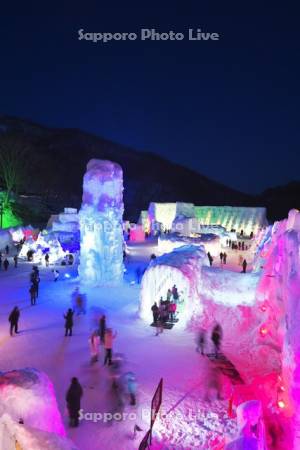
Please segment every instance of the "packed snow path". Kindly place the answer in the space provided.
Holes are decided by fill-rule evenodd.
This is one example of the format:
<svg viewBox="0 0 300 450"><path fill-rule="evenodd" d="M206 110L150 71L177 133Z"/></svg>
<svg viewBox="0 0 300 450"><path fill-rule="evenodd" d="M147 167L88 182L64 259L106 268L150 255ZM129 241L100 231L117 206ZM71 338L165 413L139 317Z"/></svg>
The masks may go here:
<svg viewBox="0 0 300 450"><path fill-rule="evenodd" d="M134 371L138 381L138 407L130 407L128 400L124 411L137 414L135 419L109 425L100 421L95 423L90 420L82 420L78 429L68 429L68 434L80 450L130 450L136 449L149 424L148 414L152 396L160 378L164 377L163 409L168 411L178 404L174 411L185 415L180 420L170 414L156 424L156 430L161 440L167 442L172 437L178 448L191 448L206 448L205 439L212 440L235 427L226 416L227 402L206 403L203 399L207 392L206 385L207 359L200 356L195 350L194 335L186 331L166 330L159 336L155 336L155 329L138 318L137 314L139 287L133 283L136 265L147 262L153 250L149 244L144 258L139 254L129 256L129 269L123 286L119 288L86 289L88 314L76 316L72 337L64 337L64 325L63 314L71 304L71 295L76 285L76 268L60 267L60 280L54 284L52 268L40 268L41 280L39 297L36 306L30 306L29 295L29 276L32 264L22 262L16 270L11 264L7 273L0 272L1 299L0 326L1 371L27 367L34 367L47 373L53 381L60 410L67 426L68 420L66 415L65 396L71 377L77 376L84 389L82 407L85 413L103 413L112 410L111 371L102 365L103 353L99 362L91 366L88 340L102 312L107 313L108 325L118 332L113 353L118 353L124 360L123 372ZM11 338L8 329L8 314L15 305L21 307L20 334ZM134 441L132 437L135 422L143 429ZM188 410L198 411L201 417L197 419L188 415Z"/></svg>

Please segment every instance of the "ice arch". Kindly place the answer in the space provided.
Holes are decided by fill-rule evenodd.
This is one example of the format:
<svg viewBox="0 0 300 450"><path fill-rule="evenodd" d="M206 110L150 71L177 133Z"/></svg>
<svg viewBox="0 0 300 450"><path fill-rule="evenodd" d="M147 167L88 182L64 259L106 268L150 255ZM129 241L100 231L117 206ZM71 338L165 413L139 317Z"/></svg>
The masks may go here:
<svg viewBox="0 0 300 450"><path fill-rule="evenodd" d="M167 290L176 284L181 298L184 302L181 308L178 325L183 327L194 313L201 313L201 308L200 297L201 271L202 265L208 265L207 256L203 246L185 246L177 248L172 252L157 258L152 262L143 277L141 287L140 310L140 315L145 321L152 322L152 316L151 307L155 301L159 302L160 297L166 298Z"/></svg>

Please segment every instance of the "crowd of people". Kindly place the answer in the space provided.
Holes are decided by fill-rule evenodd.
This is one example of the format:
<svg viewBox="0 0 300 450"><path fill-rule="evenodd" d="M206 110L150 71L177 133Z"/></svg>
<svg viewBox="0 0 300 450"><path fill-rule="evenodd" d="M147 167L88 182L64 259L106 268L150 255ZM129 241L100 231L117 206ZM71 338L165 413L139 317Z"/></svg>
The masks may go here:
<svg viewBox="0 0 300 450"><path fill-rule="evenodd" d="M242 273L246 273L247 271L248 264L246 259L241 255L239 255L239 259L238 264L242 266ZM219 257L220 255L220 262L221 266L226 265L227 263L227 256L226 252L222 252L221 250ZM207 252L207 255L210 267L211 266L213 266L214 257L212 256L210 252Z"/></svg>
<svg viewBox="0 0 300 450"><path fill-rule="evenodd" d="M176 316L177 308L177 304L179 301L179 295L178 290L176 284L172 288L167 290L166 299L160 298L159 305L155 301L151 308L152 313L153 317L153 323L155 327L156 325L157 330L156 335L161 334L163 330L166 323L169 322L173 323L177 321Z"/></svg>
<svg viewBox="0 0 300 450"><path fill-rule="evenodd" d="M246 251L249 249L249 245L245 244L245 241L232 241L231 239L227 239L226 242L226 246L232 249L233 250Z"/></svg>
<svg viewBox="0 0 300 450"><path fill-rule="evenodd" d="M122 373L122 358L117 355L113 359L113 348L114 342L117 337L117 332L110 327L107 327L107 320L104 314L99 319L98 327L92 332L88 341L90 350L90 364L93 365L99 361L101 352L103 353L103 365L109 368L109 374L111 381L110 387L111 411L112 416L117 412L122 412L127 399L129 405L136 406L137 385L137 381L133 372ZM73 377L66 395L67 406L69 417L69 425L76 428L79 424L79 413L81 406L81 399L83 395L83 390L77 378ZM73 317L74 311L70 308L65 316L66 336L67 330L71 330L70 336L72 335L73 321Z"/></svg>
<svg viewBox="0 0 300 450"><path fill-rule="evenodd" d="M4 269L4 271L8 271L10 264L9 260L10 254L10 248L7 244L5 247L5 249L0 250L0 270ZM12 258L11 258L13 262L14 267L17 268L18 266L18 249L16 245L16 252Z"/></svg>

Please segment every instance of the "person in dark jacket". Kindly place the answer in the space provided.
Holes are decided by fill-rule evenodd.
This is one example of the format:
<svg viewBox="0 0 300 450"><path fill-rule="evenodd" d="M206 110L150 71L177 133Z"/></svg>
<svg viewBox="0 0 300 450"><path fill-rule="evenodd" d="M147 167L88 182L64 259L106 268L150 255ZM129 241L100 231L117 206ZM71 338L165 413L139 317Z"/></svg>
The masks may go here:
<svg viewBox="0 0 300 450"><path fill-rule="evenodd" d="M247 263L246 259L244 259L242 265L243 269L242 272L245 273L246 273L247 267Z"/></svg>
<svg viewBox="0 0 300 450"><path fill-rule="evenodd" d="M45 262L47 268L49 265L49 255L47 252L45 255Z"/></svg>
<svg viewBox="0 0 300 450"><path fill-rule="evenodd" d="M20 312L18 307L15 307L12 311L9 316L10 328L10 333L11 337L13 334L13 330L17 335L18 333L18 323L20 315Z"/></svg>
<svg viewBox="0 0 300 450"><path fill-rule="evenodd" d="M65 321L65 336L72 336L73 320L73 316L74 312L70 307L67 312L68 313L64 315Z"/></svg>
<svg viewBox="0 0 300 450"><path fill-rule="evenodd" d="M39 291L39 282L40 284L39 270L37 266L33 266L33 269L31 273L30 280L33 285L35 289L36 295L36 297L38 297Z"/></svg>
<svg viewBox="0 0 300 450"><path fill-rule="evenodd" d="M156 323L158 322L159 316L159 309L156 302L155 302L151 308L153 316L153 322Z"/></svg>
<svg viewBox="0 0 300 450"><path fill-rule="evenodd" d="M213 258L211 254L210 253L209 251L207 254L207 255L209 262L210 266L214 265L213 264Z"/></svg>
<svg viewBox="0 0 300 450"><path fill-rule="evenodd" d="M106 316L104 315L102 315L100 319L99 326L99 334L101 342L102 343L104 343L104 339L106 328Z"/></svg>
<svg viewBox="0 0 300 450"><path fill-rule="evenodd" d="M7 271L9 266L9 262L7 258L6 257L3 263L4 270Z"/></svg>
<svg viewBox="0 0 300 450"><path fill-rule="evenodd" d="M18 255L15 255L13 259L14 259L14 267L17 268L18 266Z"/></svg>
<svg viewBox="0 0 300 450"><path fill-rule="evenodd" d="M32 306L36 304L36 290L34 284L32 284L29 290L30 295L30 299L31 303Z"/></svg>
<svg viewBox="0 0 300 450"><path fill-rule="evenodd" d="M81 408L81 398L83 394L83 391L81 386L77 378L73 377L71 381L71 384L67 392L66 397L67 407L69 415L70 422L69 422L71 427L78 427L79 423L79 412Z"/></svg>
<svg viewBox="0 0 300 450"><path fill-rule="evenodd" d="M222 329L220 325L218 324L212 329L211 339L214 345L215 349L215 353L216 357L218 356L220 349L222 337Z"/></svg>

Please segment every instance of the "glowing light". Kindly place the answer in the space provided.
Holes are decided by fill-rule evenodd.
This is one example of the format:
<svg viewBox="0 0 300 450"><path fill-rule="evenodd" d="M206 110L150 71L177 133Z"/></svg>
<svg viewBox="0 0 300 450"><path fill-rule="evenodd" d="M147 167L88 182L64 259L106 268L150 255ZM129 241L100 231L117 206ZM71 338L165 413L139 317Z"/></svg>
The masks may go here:
<svg viewBox="0 0 300 450"><path fill-rule="evenodd" d="M286 406L285 402L283 400L279 400L277 403L277 404L280 409L284 409Z"/></svg>
<svg viewBox="0 0 300 450"><path fill-rule="evenodd" d="M262 326L260 329L260 333L263 337L267 335L268 334L268 330L266 326Z"/></svg>

